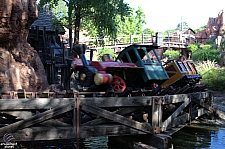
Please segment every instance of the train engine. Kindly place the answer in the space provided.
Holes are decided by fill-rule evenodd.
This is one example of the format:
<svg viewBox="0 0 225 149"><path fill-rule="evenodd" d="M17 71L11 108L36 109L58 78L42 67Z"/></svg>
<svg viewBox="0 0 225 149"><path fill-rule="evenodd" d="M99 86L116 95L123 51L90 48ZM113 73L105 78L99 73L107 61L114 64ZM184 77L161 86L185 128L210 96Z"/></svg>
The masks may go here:
<svg viewBox="0 0 225 149"><path fill-rule="evenodd" d="M77 74L76 78L79 86L79 91L99 92L114 93L120 96L125 96L132 93L142 93L144 92L149 93L153 91L156 86L154 84L160 85L164 82L169 78L156 53L155 50L157 47L149 45L132 45L127 47L120 53L115 61L111 60L110 55L104 55L103 61L88 61L85 56L86 46L82 44L78 44L73 48L75 55L72 64L73 71Z"/></svg>

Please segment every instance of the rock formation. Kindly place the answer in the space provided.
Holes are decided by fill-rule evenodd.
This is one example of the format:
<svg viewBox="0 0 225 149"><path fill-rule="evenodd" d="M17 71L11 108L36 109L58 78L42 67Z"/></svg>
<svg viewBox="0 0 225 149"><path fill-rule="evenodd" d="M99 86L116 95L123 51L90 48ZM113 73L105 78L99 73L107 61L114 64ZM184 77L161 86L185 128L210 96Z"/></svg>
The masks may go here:
<svg viewBox="0 0 225 149"><path fill-rule="evenodd" d="M225 22L223 9L218 15L218 17L214 18L209 18L208 22L206 26L206 29L199 32L195 34L196 39L199 39L197 40L204 42L208 40L206 39L210 39L209 38L214 40L219 36L223 36L223 32L225 31L223 31L225 28Z"/></svg>
<svg viewBox="0 0 225 149"><path fill-rule="evenodd" d="M36 0L1 0L0 7L0 68L0 91L15 91L19 89L24 89L27 91L40 91L47 88L48 84L43 65L36 51L27 43L27 39L29 31L30 26L38 17L36 5Z"/></svg>

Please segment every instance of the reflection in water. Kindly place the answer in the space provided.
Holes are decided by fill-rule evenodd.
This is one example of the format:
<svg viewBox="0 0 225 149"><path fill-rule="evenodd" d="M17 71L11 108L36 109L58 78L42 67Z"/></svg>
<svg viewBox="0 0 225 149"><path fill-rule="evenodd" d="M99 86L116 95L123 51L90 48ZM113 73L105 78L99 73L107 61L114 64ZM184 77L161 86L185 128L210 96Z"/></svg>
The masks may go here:
<svg viewBox="0 0 225 149"><path fill-rule="evenodd" d="M225 147L225 128L208 127L204 126L200 126L192 125L193 126L183 128L183 129L176 133L172 136L173 145L174 149L206 149L204 148L211 149L224 149Z"/></svg>
<svg viewBox="0 0 225 149"><path fill-rule="evenodd" d="M172 136L173 148L176 149L225 149L225 128L209 127L196 125L192 125L184 128L176 133ZM91 138L81 139L80 142L80 149L119 149L119 147L115 144L108 145L108 137L93 137ZM26 147L32 146L33 149L45 149L75 149L76 144L75 140L70 140L64 141L66 140L62 141L54 141L48 142L44 141L33 143L35 142L29 142L29 146L27 143Z"/></svg>
<svg viewBox="0 0 225 149"><path fill-rule="evenodd" d="M84 142L81 142L81 144L80 148L91 149L108 149L108 137L90 137L92 138L87 138L82 141Z"/></svg>

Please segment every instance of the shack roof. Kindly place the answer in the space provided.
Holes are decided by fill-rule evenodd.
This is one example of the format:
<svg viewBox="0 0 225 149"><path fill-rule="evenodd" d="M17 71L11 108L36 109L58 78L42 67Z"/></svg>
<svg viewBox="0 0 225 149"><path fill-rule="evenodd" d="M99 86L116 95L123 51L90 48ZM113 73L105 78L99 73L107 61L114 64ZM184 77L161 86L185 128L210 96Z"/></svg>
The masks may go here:
<svg viewBox="0 0 225 149"><path fill-rule="evenodd" d="M55 32L57 30L59 34L64 34L65 32L64 28L63 27L59 22L56 17L51 11L47 5L45 5L42 10L38 12L38 19L30 26L32 27L39 26L39 30L43 30L44 27L46 27L46 31L51 32Z"/></svg>
<svg viewBox="0 0 225 149"><path fill-rule="evenodd" d="M185 34L195 34L195 31L193 29L189 28L182 30L182 33ZM189 31L190 31L190 32L189 33Z"/></svg>

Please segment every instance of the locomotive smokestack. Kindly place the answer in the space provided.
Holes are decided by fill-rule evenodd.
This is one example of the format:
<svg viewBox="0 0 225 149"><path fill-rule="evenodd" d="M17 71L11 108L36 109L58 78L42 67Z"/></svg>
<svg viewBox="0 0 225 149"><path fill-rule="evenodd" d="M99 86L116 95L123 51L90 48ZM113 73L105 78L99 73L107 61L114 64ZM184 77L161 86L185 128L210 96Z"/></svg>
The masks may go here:
<svg viewBox="0 0 225 149"><path fill-rule="evenodd" d="M84 44L76 44L75 46L74 44L72 51L77 55L79 55L79 57L82 61L84 66L88 66L89 64L85 56L85 52L87 48L88 47Z"/></svg>

